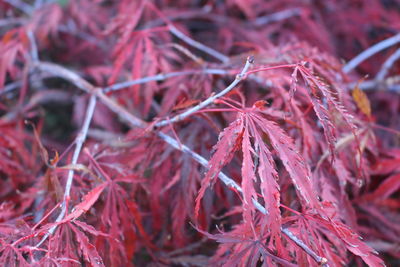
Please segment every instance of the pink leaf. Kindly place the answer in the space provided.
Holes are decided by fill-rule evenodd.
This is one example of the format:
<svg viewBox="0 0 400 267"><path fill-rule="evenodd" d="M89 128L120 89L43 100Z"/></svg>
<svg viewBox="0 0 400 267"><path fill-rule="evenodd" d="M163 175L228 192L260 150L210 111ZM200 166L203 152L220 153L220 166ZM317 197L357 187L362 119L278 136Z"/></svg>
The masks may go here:
<svg viewBox="0 0 400 267"><path fill-rule="evenodd" d="M215 152L211 158L209 162L209 169L201 183L201 187L198 193L196 200L195 213L197 217L199 212L200 206L200 202L203 197L206 190L209 185L213 183L215 179L218 175L221 170L232 158L240 143L243 131L243 121L241 117L232 122L220 135L218 143L214 146Z"/></svg>

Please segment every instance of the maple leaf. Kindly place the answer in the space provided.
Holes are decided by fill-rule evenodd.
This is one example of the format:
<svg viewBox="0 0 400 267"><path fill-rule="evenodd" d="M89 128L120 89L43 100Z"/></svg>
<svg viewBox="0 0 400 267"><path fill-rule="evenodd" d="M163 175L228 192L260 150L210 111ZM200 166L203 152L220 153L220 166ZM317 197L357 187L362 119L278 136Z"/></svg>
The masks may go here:
<svg viewBox="0 0 400 267"><path fill-rule="evenodd" d="M317 216L313 216L312 219L313 220L322 226L327 228L339 238L344 241L346 248L354 254L361 257L364 261L366 263L370 266L378 267L385 266L383 260L376 256L377 252L370 248L370 247L360 240L360 237L345 225L339 222L330 222L321 218Z"/></svg>
<svg viewBox="0 0 400 267"><path fill-rule="evenodd" d="M251 199L256 199L256 192L253 183L257 182L256 181L256 177L254 174L254 166L252 158L251 153L255 153L252 148L250 142L249 132L247 123L246 122L243 136L242 147L243 156L242 171L242 186L244 199L243 208L243 215L245 222L251 224L252 222L252 213L255 209Z"/></svg>
<svg viewBox="0 0 400 267"><path fill-rule="evenodd" d="M87 232L94 235L100 235L107 236L107 235L96 230L91 226L83 222L75 221L73 222L65 221L60 224L55 233L49 240L48 245L47 256L43 259L42 263L46 261L55 262L61 261L72 262L82 262L78 260L81 256L84 261L92 266L104 266L103 261L96 248L90 241L89 239L83 231ZM51 228L51 224L47 226ZM47 227L42 228L47 230Z"/></svg>
<svg viewBox="0 0 400 267"><path fill-rule="evenodd" d="M9 31L3 36L0 42L0 53L3 55L0 59L0 89L3 89L6 81L6 75L9 74L14 79L21 71L15 63L24 56L27 51L26 43L28 38L25 33L23 28L18 28Z"/></svg>
<svg viewBox="0 0 400 267"><path fill-rule="evenodd" d="M68 214L64 220L70 221L76 219L89 210L94 204L96 202L106 186L109 185L106 183L102 183L95 188L84 196L83 201L76 205L73 211L69 214Z"/></svg>
<svg viewBox="0 0 400 267"><path fill-rule="evenodd" d="M256 111L251 113L247 116L249 120L253 121L254 129L253 131L257 131L257 127L269 137L272 147L274 148L290 176L297 191L306 206L310 206L321 212L321 207L311 181L311 175L309 167L301 157L294 146L292 138L286 134L284 132L277 124L262 117L262 115ZM270 167L266 170L272 173L272 177L275 172L272 170L270 165L265 165ZM276 193L272 194L276 198L280 197ZM265 154L269 154L272 153L265 149Z"/></svg>
<svg viewBox="0 0 400 267"><path fill-rule="evenodd" d="M279 263L285 266L296 266L287 260L276 255L267 247L265 245L263 240L252 239L246 224L241 224L236 226L234 230L228 233L220 231L218 234L211 234L196 228L196 230L209 238L221 243L221 245L216 254L211 261L212 264L217 264L221 266L257 266L260 260L265 264L269 263L270 264Z"/></svg>
<svg viewBox="0 0 400 267"><path fill-rule="evenodd" d="M240 117L234 121L219 135L219 139L218 143L214 146L215 152L209 162L209 169L206 174L202 181L200 190L196 199L195 213L197 218L199 212L200 206L200 202L203 197L206 190L209 185L214 183L217 176L222 169L232 158L235 152L239 147L243 133L243 121Z"/></svg>
<svg viewBox="0 0 400 267"><path fill-rule="evenodd" d="M2 0L0 7L0 265L9 266L110 266L224 265L229 266L342 266L355 263L377 266L383 263L374 253L378 250L390 264L399 258L399 154L398 144L399 100L394 94L399 88L398 63L400 37L398 33L400 16L395 1L309 1L305 4L294 1L231 0L205 5L203 1L182 0L178 1L103 1L71 0L63 2ZM158 127L159 118L190 110L194 106L200 107L190 118L163 128ZM63 218L57 216L64 183L68 192L64 203L76 207ZM92 116L87 116L85 99L91 95L99 101ZM213 246L187 225L191 220L203 227L198 231L219 244ZM252 66L234 79L240 68L250 55ZM39 126L41 136L23 123L29 119ZM214 99L206 106L197 105L202 98ZM215 100L216 92L232 90ZM373 79L356 82L368 73ZM48 151L60 151L52 160ZM212 235L215 225L224 230ZM69 136L79 132L75 143ZM71 180L67 174L70 169L75 172ZM54 140L55 131L64 137ZM224 182L216 184L217 176ZM57 229L50 236L49 229Z"/></svg>
<svg viewBox="0 0 400 267"><path fill-rule="evenodd" d="M69 226L75 234L75 237L77 241L78 242L82 253L87 262L89 262L92 266L97 267L105 266L102 259L98 253L94 245L90 243L88 238L87 237L87 236L74 226L70 224Z"/></svg>

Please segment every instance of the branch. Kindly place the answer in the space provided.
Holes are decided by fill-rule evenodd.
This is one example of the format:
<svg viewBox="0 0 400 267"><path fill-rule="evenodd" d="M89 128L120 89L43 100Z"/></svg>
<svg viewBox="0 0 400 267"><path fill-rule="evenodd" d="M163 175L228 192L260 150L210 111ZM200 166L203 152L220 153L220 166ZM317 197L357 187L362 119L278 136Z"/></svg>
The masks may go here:
<svg viewBox="0 0 400 267"><path fill-rule="evenodd" d="M56 64L45 62L35 62L32 66L33 68L37 68L41 71L51 74L55 77L59 77L64 79L72 83L77 87L82 90L89 93L96 91L96 87L91 84L82 78L76 73L62 66Z"/></svg>
<svg viewBox="0 0 400 267"><path fill-rule="evenodd" d="M80 32L74 24L75 23L69 23L69 22L65 24L67 25L59 25L58 28L59 31L65 33L69 34L75 37L88 42L89 43L98 47L105 50L107 48L103 42L101 42L93 36L85 32L81 31Z"/></svg>
<svg viewBox="0 0 400 267"><path fill-rule="evenodd" d="M75 148L71 162L71 165L76 165L78 160L81 149L83 144L86 139L87 133L93 116L96 104L96 97L95 95L91 95L87 109L85 119L83 124L81 130L76 138L75 143ZM72 184L73 177L74 171L73 169L69 169L68 176L64 194L64 201L70 197L70 192Z"/></svg>
<svg viewBox="0 0 400 267"><path fill-rule="evenodd" d="M400 57L400 48L399 48L385 61L380 70L377 74L375 78L375 80L379 83L381 83L386 76L388 74L389 70L393 65Z"/></svg>
<svg viewBox="0 0 400 267"><path fill-rule="evenodd" d="M356 85L357 86L362 90L376 90L383 87L384 88L389 91L400 92L400 76L392 76L380 81L376 80L378 79L371 80L367 80L360 83L356 82L350 83L347 86L348 89L354 89Z"/></svg>
<svg viewBox="0 0 400 267"><path fill-rule="evenodd" d="M171 119L167 119L159 122L155 124L155 127L161 127L171 123L174 123L182 120L201 109L215 101L218 98L223 96L229 92L244 78L247 71L250 67L253 62L254 62L254 58L252 57L248 57L246 61L246 63L240 74L237 75L235 79L230 85L220 92L208 98L199 104L178 115L177 115Z"/></svg>
<svg viewBox="0 0 400 267"><path fill-rule="evenodd" d="M263 25L278 21L281 21L287 19L291 17L300 15L301 13L301 9L299 8L294 8L292 9L288 9L277 12L263 16L258 18L253 21L253 24L257 26L263 26Z"/></svg>
<svg viewBox="0 0 400 267"><path fill-rule="evenodd" d="M30 15L34 10L34 8L28 4L20 0L5 0L3 1L18 9L25 13L25 14Z"/></svg>
<svg viewBox="0 0 400 267"><path fill-rule="evenodd" d="M26 32L30 42L30 52L31 60L33 60L35 62L39 61L39 56L38 49L35 37L31 29L28 29L27 32Z"/></svg>
<svg viewBox="0 0 400 267"><path fill-rule="evenodd" d="M18 25L23 24L27 21L25 19L21 18L8 18L4 19L0 19L0 27L14 25L12 24Z"/></svg>
<svg viewBox="0 0 400 267"><path fill-rule="evenodd" d="M2 88L0 88L0 97L3 97L3 95L6 95L10 93L23 85L22 81L21 80L17 80L6 85ZM36 75L30 75L29 80L30 78L29 82L31 86L41 86L42 82L42 80L47 78L50 76L46 75L34 74Z"/></svg>
<svg viewBox="0 0 400 267"><path fill-rule="evenodd" d="M146 123L129 113L129 112L114 101L104 94L100 88L97 88L91 84L74 72L66 68L56 64L45 62L37 62L33 66L42 71L49 73L56 77L62 78L70 82L80 89L88 93L96 95L97 98L107 106L114 112L120 116L126 123L133 125L136 127L146 127Z"/></svg>
<svg viewBox="0 0 400 267"><path fill-rule="evenodd" d="M144 128L149 125L131 114L124 108L115 103L114 101L106 96L99 90L95 90L95 87L75 73L59 65L48 63L37 63L36 66L42 70L50 71L50 72L57 76L68 80L74 83L78 88L96 95L101 101L132 127L137 127ZM187 154L200 164L206 168L210 167L208 161L203 157L195 152L185 145L181 144L172 137L161 132L155 133L165 142L174 148ZM318 263L323 266L328 267L326 258L319 256L301 240L294 235L288 228L281 228L282 233L294 242L300 247ZM227 186L234 189L238 192L243 193L242 188L232 179L222 172L218 174L219 179ZM255 199L253 199L253 204L259 211L265 215L268 214L267 210ZM249 58L246 63L246 66L238 76L243 76L253 61ZM41 242L36 247L40 246L45 241L44 237ZM46 239L50 235L49 232L45 235ZM83 84L87 86L86 88L82 88ZM87 112L89 115L89 107Z"/></svg>
<svg viewBox="0 0 400 267"><path fill-rule="evenodd" d="M228 63L230 58L217 51L203 44L192 39L177 29L174 25L170 24L168 26L170 32L178 38L180 39L191 46L196 48L218 59L223 63Z"/></svg>
<svg viewBox="0 0 400 267"><path fill-rule="evenodd" d="M104 88L102 91L106 93L111 91L115 91L123 89L134 85L147 83L153 81L162 81L167 79L170 78L178 76L188 75L200 73L201 74L208 74L223 75L230 74L230 71L225 70L221 69L204 69L202 70L192 70L182 71L172 72L164 74L162 73L152 76L144 77L139 79L118 83L108 87Z"/></svg>
<svg viewBox="0 0 400 267"><path fill-rule="evenodd" d="M90 124L93 116L96 104L96 96L92 94L86 111L86 115L82 127L75 140L75 149L71 161L71 165L76 165L84 142L85 142ZM63 202L61 206L61 211L56 220L56 223L60 222L64 217L66 215L68 203L70 196L74 173L74 169L72 167L68 172L67 181L65 187ZM39 247L51 234L53 234L57 227L57 224L53 225L41 240L35 247Z"/></svg>
<svg viewBox="0 0 400 267"><path fill-rule="evenodd" d="M397 34L376 44L367 49L348 62L342 69L343 73L348 73L356 67L362 62L375 54L383 50L400 42L400 33Z"/></svg>
<svg viewBox="0 0 400 267"><path fill-rule="evenodd" d="M301 240L291 232L288 228L284 228L282 227L281 229L282 233L283 233L300 247L318 263L323 267L329 267L328 262L328 261L326 258L318 256L315 252L311 249Z"/></svg>

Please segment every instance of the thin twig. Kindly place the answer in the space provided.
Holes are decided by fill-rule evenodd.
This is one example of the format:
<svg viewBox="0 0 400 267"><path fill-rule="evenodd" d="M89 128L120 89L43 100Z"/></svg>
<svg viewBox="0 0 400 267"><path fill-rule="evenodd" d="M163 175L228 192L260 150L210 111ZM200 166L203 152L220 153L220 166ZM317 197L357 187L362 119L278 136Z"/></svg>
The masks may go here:
<svg viewBox="0 0 400 267"><path fill-rule="evenodd" d="M177 115L171 119L167 119L159 122L154 125L157 127L161 127L171 123L174 123L182 120L194 113L210 104L220 97L224 96L226 94L232 90L245 76L246 73L255 59L252 57L248 57L248 58L245 65L242 70L240 74L237 75L235 79L230 85L220 92L208 98L199 104L178 115Z"/></svg>
<svg viewBox="0 0 400 267"><path fill-rule="evenodd" d="M178 51L187 56L187 57L191 59L195 62L200 65L202 65L204 64L204 60L202 58L195 55L188 49L185 47L176 43L171 43L173 44L168 44L164 46L169 46L174 48Z"/></svg>
<svg viewBox="0 0 400 267"><path fill-rule="evenodd" d="M107 49L106 45L102 42L99 42L99 39L97 39L93 36L85 32L79 30L74 24L68 23L66 24L68 25L59 25L58 28L59 31L65 33L67 33L73 36L88 42L102 49Z"/></svg>
<svg viewBox="0 0 400 267"><path fill-rule="evenodd" d="M18 9L25 13L25 14L30 15L34 10L34 8L28 4L20 0L5 0L3 1Z"/></svg>
<svg viewBox="0 0 400 267"><path fill-rule="evenodd" d="M19 80L14 82L13 82L6 85L2 88L0 88L1 89L3 89L0 92L0 96L1 96L10 92L18 88L19 87L21 87L23 83L21 83L23 82Z"/></svg>
<svg viewBox="0 0 400 267"><path fill-rule="evenodd" d="M35 37L31 29L28 29L27 31L27 35L29 39L30 43L30 53L31 59L35 62L39 61L39 58L38 49Z"/></svg>
<svg viewBox="0 0 400 267"><path fill-rule="evenodd" d="M385 61L380 70L377 74L375 78L375 80L379 83L381 83L388 73L390 69L393 65L400 57L400 48L399 48Z"/></svg>
<svg viewBox="0 0 400 267"><path fill-rule="evenodd" d="M76 165L84 142L85 142L88 131L94 112L96 104L96 97L93 93L90 98L86 113L85 119L81 129L77 136L75 140L75 149L71 161L71 165ZM65 187L63 202L61 207L61 211L56 220L56 223L60 222L64 217L66 215L68 202L70 198L70 194L73 180L74 173L74 169L71 168L68 172L67 181ZM39 247L49 236L53 234L57 227L57 223L51 227L41 240L35 247Z"/></svg>
<svg viewBox="0 0 400 267"><path fill-rule="evenodd" d="M367 80L360 83L356 82L350 83L347 86L348 89L354 89L356 85L357 86L362 90L368 91L369 90L376 90L380 88L385 88L386 91L400 92L400 81L399 77L393 76L395 77L389 77L383 80L378 82L376 79L372 80Z"/></svg>
<svg viewBox="0 0 400 267"><path fill-rule="evenodd" d="M129 112L114 101L104 94L100 88L97 88L82 78L76 73L66 68L56 64L45 62L38 62L34 64L34 67L44 72L52 74L53 76L62 78L69 81L73 84L78 88L88 93L96 95L98 99L111 109L114 113L121 115L121 117L126 123L133 124L137 127L145 128L146 124L145 122L130 114Z"/></svg>
<svg viewBox="0 0 400 267"><path fill-rule="evenodd" d="M375 54L383 50L400 42L400 33L397 34L376 44L370 47L358 55L347 63L342 69L343 73L348 73L356 67L362 62Z"/></svg>
<svg viewBox="0 0 400 267"><path fill-rule="evenodd" d="M192 39L177 29L174 25L170 24L168 26L170 32L178 38L185 42L186 43L210 55L224 63L228 63L230 58L217 51L203 44Z"/></svg>
<svg viewBox="0 0 400 267"><path fill-rule="evenodd" d="M315 252L311 249L301 240L291 232L288 228L284 228L282 227L281 229L282 233L283 233L299 246L309 255L318 263L323 267L329 267L328 262L327 264L328 260L326 258L318 256Z"/></svg>
<svg viewBox="0 0 400 267"><path fill-rule="evenodd" d="M78 88L96 95L101 101L118 115L122 119L128 123L132 127L137 127L144 128L148 126L148 124L139 119L130 113L124 108L115 103L113 100L102 94L100 90L93 90L95 87L88 82L81 78L75 73L59 65L48 63L42 66L43 63L36 64L40 69L48 71L52 70L51 73L74 83ZM207 168L209 167L209 162L203 157L195 152L185 145L180 143L170 136L161 132L155 133L165 142L174 148L187 154L203 166ZM328 267L326 258L320 257L301 240L294 235L288 228L281 228L282 233L284 234L294 242L317 262L323 266ZM232 179L222 172L217 175L224 184L238 192L243 193L242 188ZM259 211L265 215L268 214L267 210L255 199L253 198L253 204ZM45 241L41 241L37 246L37 247ZM250 65L252 60L247 60ZM53 68L48 68L49 66L53 66ZM81 88L86 85L86 88ZM99 97L102 95L105 97ZM47 238L49 234L46 234Z"/></svg>
<svg viewBox="0 0 400 267"><path fill-rule="evenodd" d="M47 62L43 62L41 61L39 62L35 62L32 66L32 67L47 73L52 74L56 77L64 78L64 79L69 81L74 84L74 85L80 89L91 93L97 89L91 84L82 78L76 73L61 66L60 65Z"/></svg>
<svg viewBox="0 0 400 267"><path fill-rule="evenodd" d="M8 26L11 25L15 24L16 25L24 24L26 21L25 19L21 18L6 18L4 19L0 19L0 27Z"/></svg>
<svg viewBox="0 0 400 267"><path fill-rule="evenodd" d="M223 75L230 74L230 71L225 70L221 69L203 69L201 70L193 70L181 71L166 73L167 74L162 73L152 76L144 77L139 79L118 83L108 87L104 88L102 91L106 93L111 91L115 91L130 87L134 85L147 83L153 81L161 81L174 77L186 75L199 74L197 73L206 74Z"/></svg>
<svg viewBox="0 0 400 267"><path fill-rule="evenodd" d="M91 95L87 109L85 119L83 124L81 130L76 138L75 143L75 148L71 162L72 166L73 165L77 164L78 158L84 142L86 139L87 134L94 112L96 104L96 97L95 95ZM70 192L72 184L74 171L73 169L70 169L68 173L67 183L66 183L64 195L64 201L70 197Z"/></svg>
<svg viewBox="0 0 400 267"><path fill-rule="evenodd" d="M175 139L168 135L158 131L157 135L163 140L167 143L174 148L187 154L203 166L207 168L209 167L208 162L205 158L195 152L188 147L186 145L182 144ZM227 186L232 188L241 193L243 192L242 188L233 180L223 173L221 171L218 176L221 181Z"/></svg>
<svg viewBox="0 0 400 267"><path fill-rule="evenodd" d="M274 22L281 21L287 19L291 17L297 16L301 14L301 9L299 8L291 8L293 9L288 9L277 12L263 16L258 18L253 21L253 24L257 26L260 26Z"/></svg>
<svg viewBox="0 0 400 267"><path fill-rule="evenodd" d="M0 97L1 97L10 93L23 85L22 81L21 80L17 80L4 86L3 88L0 88ZM34 75L30 75L29 79L30 86L40 86L43 80L49 77L48 75L44 75L36 74Z"/></svg>
<svg viewBox="0 0 400 267"><path fill-rule="evenodd" d="M168 257L172 257L183 253L192 251L196 248L197 248L206 242L208 239L209 238L205 237L199 241L195 243L193 243L187 246L180 248L177 249L168 253L167 252Z"/></svg>
<svg viewBox="0 0 400 267"><path fill-rule="evenodd" d="M46 4L46 0L36 0L34 3L34 9L37 9L41 7L45 4Z"/></svg>
<svg viewBox="0 0 400 267"><path fill-rule="evenodd" d="M201 17L205 14L209 14L212 9L210 5L204 5L201 9L197 8L180 12L167 16L164 18L158 18L147 22L142 26L138 29L147 29L152 28L163 25L167 18L167 21L172 22L177 20L181 20L192 19L197 17Z"/></svg>

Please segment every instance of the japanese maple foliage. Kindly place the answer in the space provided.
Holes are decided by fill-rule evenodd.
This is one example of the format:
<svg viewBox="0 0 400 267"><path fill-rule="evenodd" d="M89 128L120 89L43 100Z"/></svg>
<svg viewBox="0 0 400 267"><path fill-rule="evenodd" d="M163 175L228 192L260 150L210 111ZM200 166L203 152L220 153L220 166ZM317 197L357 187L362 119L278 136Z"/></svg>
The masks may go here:
<svg viewBox="0 0 400 267"><path fill-rule="evenodd" d="M48 1L0 0L0 265L5 266L363 266L399 265L400 237L400 152L398 148L400 128L399 68L400 48L400 1L370 1L228 0L224 1L156 0L90 1L86 0Z"/></svg>

